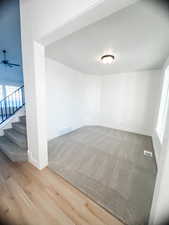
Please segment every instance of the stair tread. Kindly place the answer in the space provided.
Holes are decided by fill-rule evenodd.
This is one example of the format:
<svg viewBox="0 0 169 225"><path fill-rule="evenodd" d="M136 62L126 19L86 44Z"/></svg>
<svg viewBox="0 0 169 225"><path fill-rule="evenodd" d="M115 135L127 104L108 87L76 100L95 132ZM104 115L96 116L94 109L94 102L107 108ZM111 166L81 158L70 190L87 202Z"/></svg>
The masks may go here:
<svg viewBox="0 0 169 225"><path fill-rule="evenodd" d="M20 116L19 119L20 117L20 121L25 121L26 123L26 116Z"/></svg>
<svg viewBox="0 0 169 225"><path fill-rule="evenodd" d="M20 120L19 123L24 124L22 125L26 126L26 121L24 121Z"/></svg>
<svg viewBox="0 0 169 225"><path fill-rule="evenodd" d="M27 131L26 133L26 124L21 122L14 122L13 124L12 122L12 127L18 132L24 135L26 135Z"/></svg>
<svg viewBox="0 0 169 225"><path fill-rule="evenodd" d="M13 125L16 126L20 127L21 128L26 130L26 124L21 122L14 122Z"/></svg>
<svg viewBox="0 0 169 225"><path fill-rule="evenodd" d="M22 116L19 117L21 118L25 118L26 120L26 115L22 115Z"/></svg>
<svg viewBox="0 0 169 225"><path fill-rule="evenodd" d="M20 153L24 154L27 153L27 150L23 149L22 150L19 146L12 142L6 137L5 136L1 136L0 139L0 149L4 150L6 152L10 152L12 154L16 153Z"/></svg>
<svg viewBox="0 0 169 225"><path fill-rule="evenodd" d="M5 129L5 133L6 132L17 138L22 139L26 141L26 135L20 133L15 130L16 129L11 128L9 129Z"/></svg>
<svg viewBox="0 0 169 225"><path fill-rule="evenodd" d="M21 125L26 127L26 123L24 123L21 121L16 121L18 122L13 122L13 124L16 124Z"/></svg>
<svg viewBox="0 0 169 225"><path fill-rule="evenodd" d="M19 146L12 142L6 137L5 136L1 136L0 139L0 149L11 161L18 162L23 161L21 162L25 161L29 160L28 159L27 151L25 149L21 149Z"/></svg>
<svg viewBox="0 0 169 225"><path fill-rule="evenodd" d="M25 135L21 133L20 133L13 128L9 128L11 129L6 129L4 130L5 134L5 137L6 135L8 139L9 138L11 142L13 142L18 145L19 145L20 148L27 148L27 139L26 135Z"/></svg>

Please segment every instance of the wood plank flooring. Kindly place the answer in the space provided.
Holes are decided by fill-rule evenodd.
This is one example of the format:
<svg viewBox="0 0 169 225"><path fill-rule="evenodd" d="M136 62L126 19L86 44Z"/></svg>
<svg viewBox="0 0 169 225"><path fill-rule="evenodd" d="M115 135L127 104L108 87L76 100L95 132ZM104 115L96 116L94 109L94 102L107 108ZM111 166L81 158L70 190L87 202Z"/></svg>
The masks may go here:
<svg viewBox="0 0 169 225"><path fill-rule="evenodd" d="M6 158L1 152L0 154L0 224L19 225L91 225L123 225L122 223L112 216L109 213L92 201L79 191L66 182L65 180L54 173L47 168L41 171L38 170L28 163L13 163Z"/></svg>

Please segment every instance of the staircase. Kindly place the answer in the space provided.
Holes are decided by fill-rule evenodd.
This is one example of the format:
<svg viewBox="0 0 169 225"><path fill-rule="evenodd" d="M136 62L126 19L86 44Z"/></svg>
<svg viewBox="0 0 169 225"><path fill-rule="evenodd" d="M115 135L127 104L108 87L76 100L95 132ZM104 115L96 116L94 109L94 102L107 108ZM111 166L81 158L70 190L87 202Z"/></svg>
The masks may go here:
<svg viewBox="0 0 169 225"><path fill-rule="evenodd" d="M12 128L8 129L4 129L4 136L0 136L0 151L1 151L8 156L8 158L12 161L26 161L27 159L27 146L26 125L26 116L20 116L18 122L13 122L12 124ZM1 123L5 122L9 117L13 116L16 112L24 106L23 86L17 90L9 96L8 96L0 102L1 119ZM14 102L16 104L11 104ZM9 100L12 99L12 101Z"/></svg>

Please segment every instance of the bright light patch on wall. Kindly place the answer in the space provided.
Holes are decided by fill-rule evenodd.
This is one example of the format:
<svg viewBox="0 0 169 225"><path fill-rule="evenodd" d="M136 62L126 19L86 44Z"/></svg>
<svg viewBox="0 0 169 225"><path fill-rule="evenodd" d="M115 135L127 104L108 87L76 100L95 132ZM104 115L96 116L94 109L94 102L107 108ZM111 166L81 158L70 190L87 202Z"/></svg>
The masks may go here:
<svg viewBox="0 0 169 225"><path fill-rule="evenodd" d="M163 142L164 135L166 123L167 115L169 104L169 66L168 66L165 72L163 84L163 88L162 93L160 107L158 117L157 125L156 130L161 143Z"/></svg>

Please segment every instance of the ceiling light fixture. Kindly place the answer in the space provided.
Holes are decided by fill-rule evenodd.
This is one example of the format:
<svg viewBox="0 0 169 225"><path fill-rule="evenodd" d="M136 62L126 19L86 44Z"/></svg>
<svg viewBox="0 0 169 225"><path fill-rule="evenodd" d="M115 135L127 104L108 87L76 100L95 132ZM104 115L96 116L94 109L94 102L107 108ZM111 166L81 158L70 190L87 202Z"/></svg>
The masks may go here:
<svg viewBox="0 0 169 225"><path fill-rule="evenodd" d="M115 59L115 56L114 55L106 54L108 55L103 55L101 58L101 62L104 64L112 64Z"/></svg>

